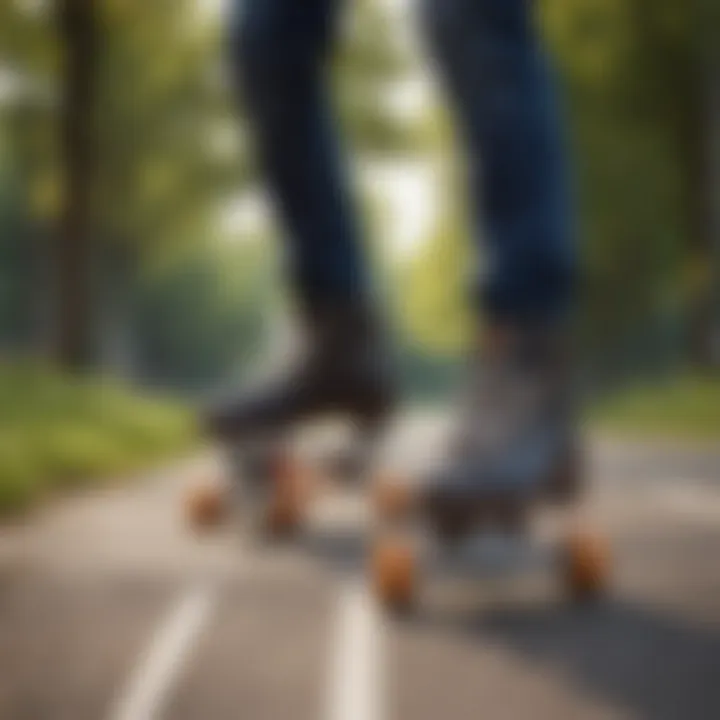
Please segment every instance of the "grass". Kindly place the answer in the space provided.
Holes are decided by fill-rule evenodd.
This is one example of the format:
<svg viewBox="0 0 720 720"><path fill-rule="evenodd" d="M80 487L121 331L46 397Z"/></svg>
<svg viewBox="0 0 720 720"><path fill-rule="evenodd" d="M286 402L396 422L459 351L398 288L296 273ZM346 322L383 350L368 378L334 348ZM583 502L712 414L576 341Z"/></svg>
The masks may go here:
<svg viewBox="0 0 720 720"><path fill-rule="evenodd" d="M196 435L192 415L181 405L164 400L142 397L107 380L70 378L38 366L1 364L0 369L0 514L4 515L26 509L49 495L90 483L96 483L146 466L190 447Z"/></svg>
<svg viewBox="0 0 720 720"><path fill-rule="evenodd" d="M716 442L720 445L720 377L686 375L671 379L659 384L642 385L623 392L599 404L594 410L590 425L601 431L634 439L671 439Z"/></svg>

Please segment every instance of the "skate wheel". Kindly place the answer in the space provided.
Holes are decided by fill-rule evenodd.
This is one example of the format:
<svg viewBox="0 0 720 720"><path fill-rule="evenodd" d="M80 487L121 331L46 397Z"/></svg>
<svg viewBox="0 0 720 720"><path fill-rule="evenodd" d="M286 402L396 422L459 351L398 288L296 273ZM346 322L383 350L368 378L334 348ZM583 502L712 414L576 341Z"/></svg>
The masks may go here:
<svg viewBox="0 0 720 720"><path fill-rule="evenodd" d="M306 506L309 500L310 486L308 474L303 467L291 461L287 461L277 468L277 472L272 480L274 484L267 512L266 523L266 529L271 536L281 537L293 534L299 530L303 522Z"/></svg>
<svg viewBox="0 0 720 720"><path fill-rule="evenodd" d="M293 534L299 530L302 523L303 514L302 510L294 500L283 497L275 497L271 503L267 513L266 524L266 529L269 535L273 537L284 537Z"/></svg>
<svg viewBox="0 0 720 720"><path fill-rule="evenodd" d="M410 512L415 502L415 496L408 484L391 479L383 478L376 482L373 492L373 502L375 511L382 520L396 521L406 517Z"/></svg>
<svg viewBox="0 0 720 720"><path fill-rule="evenodd" d="M417 580L416 558L408 542L398 539L390 539L386 538L378 541L373 550L371 569L374 593L383 606L394 612L405 611L411 607L415 597Z"/></svg>
<svg viewBox="0 0 720 720"><path fill-rule="evenodd" d="M197 529L205 530L220 524L225 514L225 495L220 487L207 485L201 487L193 488L188 494L185 500L185 514L190 525Z"/></svg>
<svg viewBox="0 0 720 720"><path fill-rule="evenodd" d="M607 587L610 570L610 554L606 540L601 536L586 530L575 530L567 537L563 555L563 581L570 598L578 602L590 601L599 597Z"/></svg>

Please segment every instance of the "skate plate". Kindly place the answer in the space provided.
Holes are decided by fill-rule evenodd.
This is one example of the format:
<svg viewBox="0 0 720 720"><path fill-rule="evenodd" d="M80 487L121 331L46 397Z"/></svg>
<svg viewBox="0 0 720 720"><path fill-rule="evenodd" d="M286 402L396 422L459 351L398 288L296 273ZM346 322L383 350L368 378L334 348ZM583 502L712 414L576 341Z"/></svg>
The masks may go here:
<svg viewBox="0 0 720 720"><path fill-rule="evenodd" d="M405 611L417 604L421 585L451 580L492 581L537 573L549 573L568 599L579 602L597 599L607 587L610 568L610 556L605 538L586 522L579 522L575 516L556 518L554 526L527 525L523 528L478 524L452 540L439 536L421 507L417 492L407 487L402 489L376 491L381 504L376 509L375 535L369 568L371 585L378 600L390 611ZM535 519L541 514L541 507L528 507L528 515ZM393 497L393 502L388 504L387 497Z"/></svg>

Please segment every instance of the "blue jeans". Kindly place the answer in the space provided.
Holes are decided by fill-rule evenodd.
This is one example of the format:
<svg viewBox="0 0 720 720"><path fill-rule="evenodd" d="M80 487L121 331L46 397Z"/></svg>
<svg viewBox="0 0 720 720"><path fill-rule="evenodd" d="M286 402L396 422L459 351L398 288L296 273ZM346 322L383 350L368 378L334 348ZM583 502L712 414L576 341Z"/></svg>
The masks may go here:
<svg viewBox="0 0 720 720"><path fill-rule="evenodd" d="M544 320L565 314L571 307L576 269L571 203L556 102L550 75L532 24L532 0L423 0L427 33L461 133L468 167L470 192L477 231L478 263L475 286L483 308L493 318L515 321ZM244 0L235 18L232 49L261 161L285 229L287 254L293 285L303 299L313 301L353 300L368 292L370 285L359 225L342 156L337 145L325 81L328 60L336 30L341 0Z"/></svg>

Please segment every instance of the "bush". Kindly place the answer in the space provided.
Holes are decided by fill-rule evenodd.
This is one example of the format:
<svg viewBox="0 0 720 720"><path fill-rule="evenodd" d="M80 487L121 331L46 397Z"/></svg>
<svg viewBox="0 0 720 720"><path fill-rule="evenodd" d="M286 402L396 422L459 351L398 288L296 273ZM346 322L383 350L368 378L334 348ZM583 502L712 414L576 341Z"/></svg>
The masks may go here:
<svg viewBox="0 0 720 720"><path fill-rule="evenodd" d="M58 490L100 480L147 465L191 446L196 435L192 415L181 405L169 401L142 397L118 385L104 380L69 378L41 366L23 365L2 365L0 369L0 514L28 508L40 498Z"/></svg>
<svg viewBox="0 0 720 720"><path fill-rule="evenodd" d="M594 421L601 430L632 436L664 437L720 441L720 378L686 375L658 384L639 386L623 392L603 403L596 409Z"/></svg>

